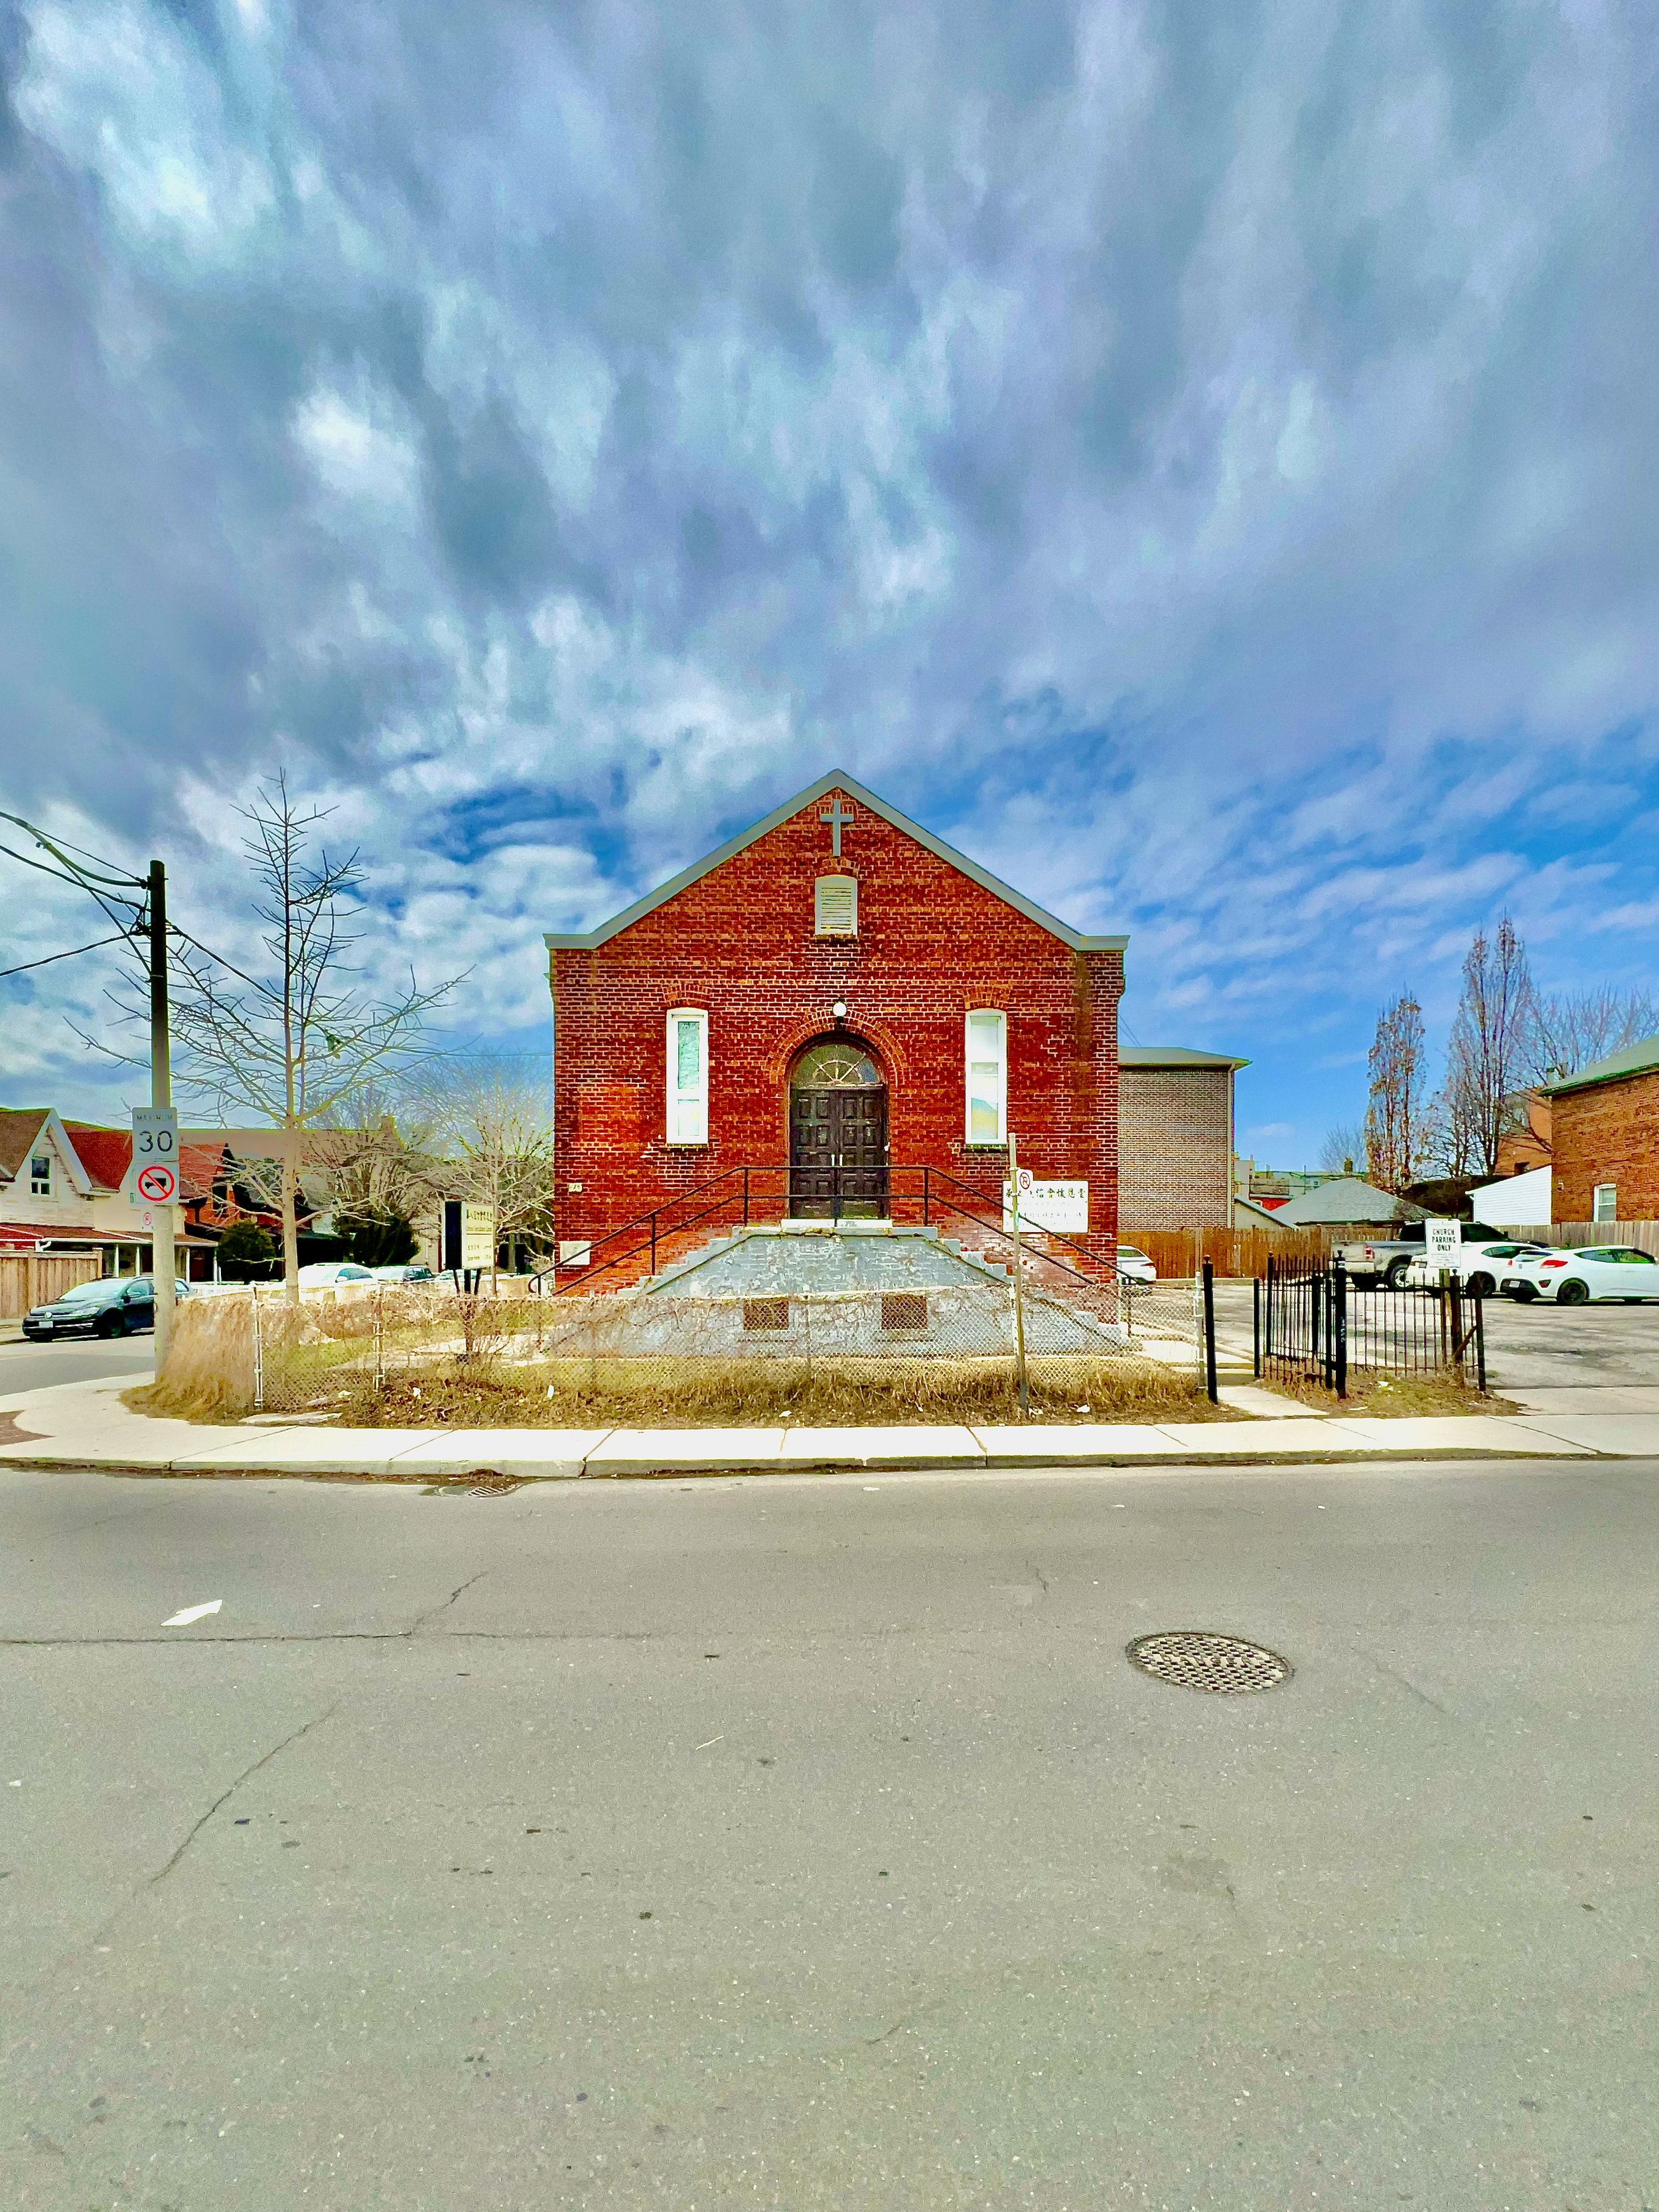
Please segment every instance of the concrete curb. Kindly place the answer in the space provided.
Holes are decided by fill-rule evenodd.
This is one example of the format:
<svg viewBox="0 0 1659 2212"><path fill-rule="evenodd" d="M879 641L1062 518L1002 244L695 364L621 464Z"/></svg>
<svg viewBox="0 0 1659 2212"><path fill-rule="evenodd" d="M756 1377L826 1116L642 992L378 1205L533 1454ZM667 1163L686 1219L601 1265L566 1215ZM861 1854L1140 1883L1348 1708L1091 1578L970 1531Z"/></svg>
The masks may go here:
<svg viewBox="0 0 1659 2212"><path fill-rule="evenodd" d="M128 1376L0 1397L0 1421L15 1438L0 1448L0 1466L204 1478L311 1477L437 1480L489 1473L538 1480L598 1480L720 1474L1021 1470L1196 1466L1340 1465L1394 1461L1573 1460L1659 1457L1659 1414L1407 1417L1387 1419L1293 1413L1206 1424L1096 1424L1000 1429L960 1426L790 1431L786 1429L398 1431L241 1425L217 1428L134 1413L118 1402Z"/></svg>

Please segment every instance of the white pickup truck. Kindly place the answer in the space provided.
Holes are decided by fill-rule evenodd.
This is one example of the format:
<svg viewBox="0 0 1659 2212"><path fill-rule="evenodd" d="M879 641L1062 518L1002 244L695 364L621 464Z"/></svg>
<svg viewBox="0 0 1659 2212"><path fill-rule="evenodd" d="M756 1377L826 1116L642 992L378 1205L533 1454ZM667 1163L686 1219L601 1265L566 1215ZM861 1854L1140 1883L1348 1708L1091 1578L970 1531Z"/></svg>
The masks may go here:
<svg viewBox="0 0 1659 2212"><path fill-rule="evenodd" d="M1392 1289L1402 1285L1413 1261L1423 1258L1425 1249L1425 1224L1419 1222L1399 1224L1391 1235L1382 1232L1363 1240L1351 1240L1334 1244L1332 1257L1340 1261L1352 1282L1362 1286L1384 1284Z"/></svg>

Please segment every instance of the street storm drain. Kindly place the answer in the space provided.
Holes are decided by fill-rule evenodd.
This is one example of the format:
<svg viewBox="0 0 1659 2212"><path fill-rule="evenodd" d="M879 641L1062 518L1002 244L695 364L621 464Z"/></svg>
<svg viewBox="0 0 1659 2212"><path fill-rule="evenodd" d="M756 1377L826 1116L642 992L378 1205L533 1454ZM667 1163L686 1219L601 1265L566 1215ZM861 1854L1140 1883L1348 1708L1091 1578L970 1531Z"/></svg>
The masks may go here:
<svg viewBox="0 0 1659 2212"><path fill-rule="evenodd" d="M1158 1632L1137 1637L1125 1649L1131 1665L1161 1681L1204 1692L1225 1695L1251 1694L1276 1687L1289 1679L1293 1671L1288 1662L1268 1649L1245 1639L1206 1632L1186 1631Z"/></svg>

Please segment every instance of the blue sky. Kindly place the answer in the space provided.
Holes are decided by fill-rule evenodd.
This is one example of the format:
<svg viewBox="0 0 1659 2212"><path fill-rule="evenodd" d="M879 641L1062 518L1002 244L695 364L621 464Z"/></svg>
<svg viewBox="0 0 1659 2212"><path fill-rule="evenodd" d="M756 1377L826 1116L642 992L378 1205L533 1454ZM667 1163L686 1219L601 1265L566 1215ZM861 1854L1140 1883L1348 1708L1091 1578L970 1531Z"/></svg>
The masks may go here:
<svg viewBox="0 0 1659 2212"><path fill-rule="evenodd" d="M1048 5L489 0L0 0L0 802L118 858L167 857L191 926L228 951L246 941L233 805L279 763L365 853L376 968L430 977L470 967L454 1032L529 1051L545 1042L540 933L595 921L837 764L1075 923L1129 930L1132 1033L1243 1054L1241 1143L1289 1164L1363 1108L1364 1057L1379 1001L1410 981L1443 1034L1469 930L1510 907L1547 983L1653 982L1659 909L1659 94L1649 8L1606 0ZM6 1096L110 1108L119 1096L67 1026L102 1017L96 958L4 986ZM9 963L94 933L70 905L0 878Z"/></svg>

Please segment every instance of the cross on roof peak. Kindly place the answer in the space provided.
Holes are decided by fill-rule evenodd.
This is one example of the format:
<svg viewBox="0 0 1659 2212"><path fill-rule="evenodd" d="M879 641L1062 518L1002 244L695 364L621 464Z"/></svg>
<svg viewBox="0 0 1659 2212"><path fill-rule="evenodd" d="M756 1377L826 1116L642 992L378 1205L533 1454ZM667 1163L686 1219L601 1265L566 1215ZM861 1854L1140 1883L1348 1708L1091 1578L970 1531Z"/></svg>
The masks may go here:
<svg viewBox="0 0 1659 2212"><path fill-rule="evenodd" d="M843 807L841 794L837 792L830 808L820 810L818 817L821 822L830 826L832 830L832 848L834 857L842 857L842 839L843 828L856 819L855 810Z"/></svg>

